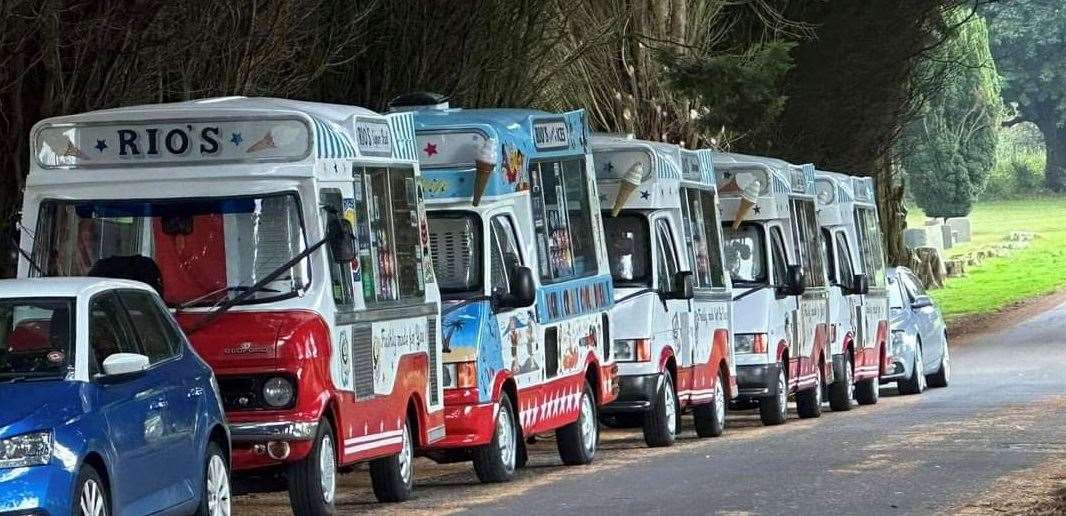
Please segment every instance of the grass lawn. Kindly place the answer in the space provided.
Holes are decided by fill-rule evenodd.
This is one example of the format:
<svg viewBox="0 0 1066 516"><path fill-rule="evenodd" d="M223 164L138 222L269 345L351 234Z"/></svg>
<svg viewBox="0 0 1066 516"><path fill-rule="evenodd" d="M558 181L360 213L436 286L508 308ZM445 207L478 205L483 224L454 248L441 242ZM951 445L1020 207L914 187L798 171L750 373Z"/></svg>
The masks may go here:
<svg viewBox="0 0 1066 516"><path fill-rule="evenodd" d="M1005 257L988 259L979 266L969 268L965 277L948 279L944 288L931 292L947 317L993 312L1014 303L1054 292L1066 287L1066 197L990 202L976 205L970 217L973 230L973 241L946 251L948 257L998 242L1011 231L1027 231L1036 233L1038 237L1027 249L1015 251ZM924 215L915 207L908 216L908 224L914 226L924 224Z"/></svg>

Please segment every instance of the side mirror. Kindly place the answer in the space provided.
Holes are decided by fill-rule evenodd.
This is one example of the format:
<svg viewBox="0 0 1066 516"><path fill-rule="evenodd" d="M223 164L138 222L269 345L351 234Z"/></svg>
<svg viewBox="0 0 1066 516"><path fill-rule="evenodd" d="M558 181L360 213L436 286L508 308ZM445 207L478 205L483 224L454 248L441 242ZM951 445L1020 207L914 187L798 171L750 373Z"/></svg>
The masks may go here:
<svg viewBox="0 0 1066 516"><path fill-rule="evenodd" d="M329 241L329 247L333 261L337 263L347 263L357 258L358 253L356 248L354 234L351 225L348 220L341 218L331 218L327 227L327 234Z"/></svg>
<svg viewBox="0 0 1066 516"><path fill-rule="evenodd" d="M853 277L852 284L851 293L859 295L864 295L868 294L870 289L869 276L865 274L857 274Z"/></svg>
<svg viewBox="0 0 1066 516"><path fill-rule="evenodd" d="M673 290L666 296L669 299L676 299L686 300L694 298L694 288L692 275L692 271L680 271L674 274L672 285Z"/></svg>
<svg viewBox="0 0 1066 516"><path fill-rule="evenodd" d="M786 274L784 290L787 295L800 296L805 293L807 286L807 280L806 273L800 265L789 265L786 270Z"/></svg>
<svg viewBox="0 0 1066 516"><path fill-rule="evenodd" d="M927 308L933 306L932 299L928 296L923 295L915 298L911 305L912 309L916 309L915 310Z"/></svg>
<svg viewBox="0 0 1066 516"><path fill-rule="evenodd" d="M512 270L510 282L510 292L498 294L494 293L493 298L493 303L496 308L523 308L531 306L535 302L536 290L533 273L531 269L527 267L521 266Z"/></svg>
<svg viewBox="0 0 1066 516"><path fill-rule="evenodd" d="M108 377L124 376L142 372L148 369L150 362L149 358L144 355L132 353L116 353L107 357L102 364L104 373Z"/></svg>

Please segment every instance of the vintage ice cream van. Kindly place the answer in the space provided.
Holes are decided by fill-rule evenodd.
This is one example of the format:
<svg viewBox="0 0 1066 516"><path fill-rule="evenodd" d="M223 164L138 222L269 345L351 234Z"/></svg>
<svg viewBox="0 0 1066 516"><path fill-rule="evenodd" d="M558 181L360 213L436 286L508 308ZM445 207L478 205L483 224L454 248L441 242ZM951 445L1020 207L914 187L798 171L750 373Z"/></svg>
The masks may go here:
<svg viewBox="0 0 1066 516"><path fill-rule="evenodd" d="M591 138L601 201L614 208L605 211L604 223L615 296L612 353L619 367L620 398L603 409L605 422L618 426L641 426L648 446L668 446L675 440L682 411L692 411L698 436L719 436L724 429L726 402L736 393L731 328L731 291L722 256L721 224L710 151L686 151L674 145L604 135Z"/></svg>
<svg viewBox="0 0 1066 516"><path fill-rule="evenodd" d="M852 397L862 404L876 403L879 396L879 377L886 359L886 344L888 332L888 305L885 274L885 260L872 179L816 170L815 187L819 222L829 281L829 335L835 381L829 385L828 396L832 410L850 410Z"/></svg>
<svg viewBox="0 0 1066 516"><path fill-rule="evenodd" d="M414 449L430 446L444 437L439 294L432 268L411 114L383 116L361 108L264 98L223 98L109 110L45 120L34 127L32 168L25 188L23 248L32 249L32 260L20 263L20 275L119 276L155 285L178 318L198 353L216 370L234 444L232 462L236 471L286 465L291 502L297 515L333 512L337 469L368 459L375 492L380 500L401 501L411 493Z"/></svg>
<svg viewBox="0 0 1066 516"><path fill-rule="evenodd" d="M780 424L787 421L787 397L794 392L800 417L820 416L825 385L833 382L828 333L828 282L821 248L814 193L814 168L810 165L793 165L777 159L731 154L715 154L714 165L724 222L724 253L734 288L734 348L736 353L738 390L741 404L757 403L764 425Z"/></svg>
<svg viewBox="0 0 1066 516"><path fill-rule="evenodd" d="M433 445L430 457L443 462L472 460L479 479L486 482L507 481L526 460L524 440L554 430L560 456L565 464L585 464L591 462L598 446L598 407L616 397L616 366L607 360L610 326L608 315L613 299L598 199L587 141L588 134L584 111L557 114L521 109L451 109L438 95L412 94L394 100L393 109L413 111L429 216L429 232L434 264L444 300L443 318L446 437Z"/></svg>

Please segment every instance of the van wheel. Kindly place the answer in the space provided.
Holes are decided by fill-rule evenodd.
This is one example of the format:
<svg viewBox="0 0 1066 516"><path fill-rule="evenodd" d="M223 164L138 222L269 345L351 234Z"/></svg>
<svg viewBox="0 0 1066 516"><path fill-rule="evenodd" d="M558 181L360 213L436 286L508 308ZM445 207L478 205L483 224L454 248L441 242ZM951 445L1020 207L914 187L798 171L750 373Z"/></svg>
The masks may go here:
<svg viewBox="0 0 1066 516"><path fill-rule="evenodd" d="M519 444L518 434L513 415L512 405L508 395L505 391L501 397L495 423L494 435L490 443L475 449L473 453L473 466L480 481L484 483L493 483L510 481L513 477L517 466L517 459Z"/></svg>
<svg viewBox="0 0 1066 516"><path fill-rule="evenodd" d="M851 410L855 387L853 365L850 353L845 352L844 357L844 376L829 386L829 396L830 408L834 411L847 411Z"/></svg>
<svg viewBox="0 0 1066 516"><path fill-rule="evenodd" d="M797 411L800 418L815 418L820 417L822 409L823 395L823 381L821 373L819 373L815 387L798 393L796 397Z"/></svg>
<svg viewBox="0 0 1066 516"><path fill-rule="evenodd" d="M676 393L673 386L672 376L667 372L662 374L663 381L658 393L657 399L653 407L645 414L643 422L643 432L646 444L650 447L663 447L672 445L675 441L680 415Z"/></svg>
<svg viewBox="0 0 1066 516"><path fill-rule="evenodd" d="M725 381L720 371L716 380L716 386L713 401L708 404L694 405L693 410L694 426L699 437L715 437L719 436L724 432L725 426L726 407L725 394Z"/></svg>
<svg viewBox="0 0 1066 516"><path fill-rule="evenodd" d="M591 463L595 455L598 444L599 434L596 409L592 389L586 380L579 404L579 415L576 421L555 431L558 450L563 463L567 465L582 465Z"/></svg>
<svg viewBox="0 0 1066 516"><path fill-rule="evenodd" d="M374 494L379 502L401 502L406 500L410 497L413 490L414 445L410 429L411 425L410 421L405 421L402 436L402 447L399 453L392 456L376 459L370 462L370 472Z"/></svg>
<svg viewBox="0 0 1066 516"><path fill-rule="evenodd" d="M74 495L71 514L79 516L107 516L112 513L108 489L96 469L86 464L80 470L75 484L76 488Z"/></svg>
<svg viewBox="0 0 1066 516"><path fill-rule="evenodd" d="M204 465L205 469L203 491L199 508L196 516L229 516L231 512L231 495L228 464L224 455L217 443L211 442L208 447Z"/></svg>
<svg viewBox="0 0 1066 516"><path fill-rule="evenodd" d="M788 386L786 377L785 368L779 363L779 372L777 380L777 395L761 398L759 404L760 419L764 425L769 426L784 424L787 420L788 414L787 404L788 396Z"/></svg>
<svg viewBox="0 0 1066 516"><path fill-rule="evenodd" d="M919 341L915 348L914 361L912 367L911 376L903 380L897 381L897 387L901 394L911 395L916 394L920 394L926 389L926 378L924 368L924 358L923 356L921 342Z"/></svg>
<svg viewBox="0 0 1066 516"><path fill-rule="evenodd" d="M336 490L336 451L333 431L328 421L323 419L319 423L314 445L306 458L289 466L287 475L289 498L295 516L309 516L330 515L335 513L334 505Z"/></svg>
<svg viewBox="0 0 1066 516"><path fill-rule="evenodd" d="M946 339L945 340L940 366L937 372L927 377L927 383L929 387L938 388L948 387L950 376L950 362L949 351Z"/></svg>

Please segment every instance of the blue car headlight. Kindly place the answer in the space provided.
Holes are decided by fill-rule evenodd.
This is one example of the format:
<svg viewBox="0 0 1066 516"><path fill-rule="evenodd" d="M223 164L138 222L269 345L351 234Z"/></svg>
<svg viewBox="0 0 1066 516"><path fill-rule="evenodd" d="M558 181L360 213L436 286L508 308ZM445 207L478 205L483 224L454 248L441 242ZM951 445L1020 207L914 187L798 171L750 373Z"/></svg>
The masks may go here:
<svg viewBox="0 0 1066 516"><path fill-rule="evenodd" d="M0 468L11 468L44 465L50 462L53 452L53 435L51 431L43 431L19 435L0 440Z"/></svg>

